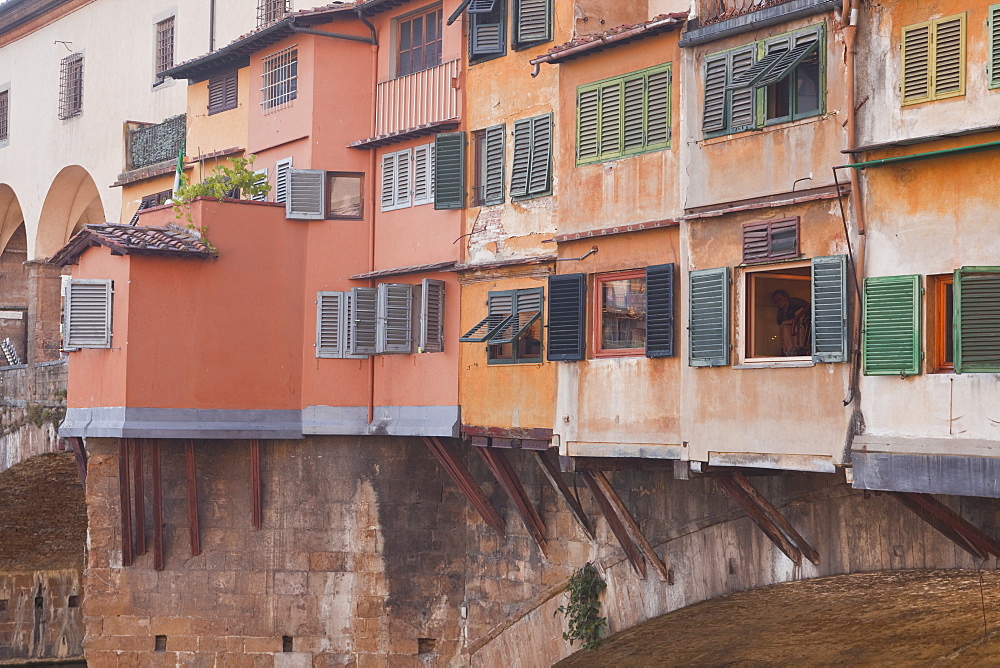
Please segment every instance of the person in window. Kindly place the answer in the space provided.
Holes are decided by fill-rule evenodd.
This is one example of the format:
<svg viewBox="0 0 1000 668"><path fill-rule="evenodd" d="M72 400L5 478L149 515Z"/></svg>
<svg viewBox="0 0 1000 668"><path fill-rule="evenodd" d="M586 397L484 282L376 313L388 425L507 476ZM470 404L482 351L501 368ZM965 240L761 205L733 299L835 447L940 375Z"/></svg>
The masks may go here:
<svg viewBox="0 0 1000 668"><path fill-rule="evenodd" d="M809 331L811 306L809 302L797 297L790 296L787 291L779 289L772 293L772 299L777 309L776 319L779 329L779 335L781 346L781 356L802 356L810 354L807 342Z"/></svg>

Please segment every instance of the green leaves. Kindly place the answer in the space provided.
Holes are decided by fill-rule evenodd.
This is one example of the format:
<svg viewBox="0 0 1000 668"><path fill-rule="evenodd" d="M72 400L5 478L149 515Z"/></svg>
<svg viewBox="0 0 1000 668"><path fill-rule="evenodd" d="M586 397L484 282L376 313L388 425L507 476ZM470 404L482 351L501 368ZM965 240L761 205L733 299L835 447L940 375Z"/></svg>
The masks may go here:
<svg viewBox="0 0 1000 668"><path fill-rule="evenodd" d="M595 567L589 561L570 578L567 590L569 597L569 604L558 607L555 614L561 613L568 619L568 630L562 637L573 645L576 640L581 641L581 648L587 650L599 648L607 628L607 618L600 615L599 595L607 586Z"/></svg>
<svg viewBox="0 0 1000 668"><path fill-rule="evenodd" d="M246 199L265 196L272 188L266 179L251 169L255 156L231 158L231 167L217 165L210 174L197 184L189 183L186 176L182 176L182 185L172 196L178 219L186 213L194 199L201 196L212 197L222 202L230 192L238 189ZM190 213L188 219L190 223Z"/></svg>

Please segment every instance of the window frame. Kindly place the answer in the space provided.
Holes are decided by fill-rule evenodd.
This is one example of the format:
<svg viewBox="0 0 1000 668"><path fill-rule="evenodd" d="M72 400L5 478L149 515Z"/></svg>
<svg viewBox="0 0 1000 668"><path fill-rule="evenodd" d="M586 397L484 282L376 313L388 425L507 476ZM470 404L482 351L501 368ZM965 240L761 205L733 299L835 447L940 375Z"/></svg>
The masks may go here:
<svg viewBox="0 0 1000 668"><path fill-rule="evenodd" d="M384 153L379 158L379 186L378 199L381 212L387 212L435 203L436 183L436 156L435 141ZM423 167L426 171L425 182L427 184L425 196L418 200L414 198L417 178L417 162L414 155L422 149L426 151L426 159ZM384 193L386 182L385 172L386 160L391 158L392 164L390 204L386 204ZM401 189L403 178L399 169L399 159L404 156L408 164L405 179L405 197L401 196Z"/></svg>
<svg viewBox="0 0 1000 668"><path fill-rule="evenodd" d="M965 96L967 87L968 11L903 26L900 30L900 79L899 84L900 106L908 106L957 97ZM938 32L941 25L955 20L959 21L959 35L958 90L941 93L937 92L938 47ZM907 43L908 34L925 27L928 31L926 60L927 66L924 74L926 78L926 95L907 98L906 94L908 54Z"/></svg>
<svg viewBox="0 0 1000 668"><path fill-rule="evenodd" d="M594 358L642 357L646 355L646 342L641 348L612 349L604 349L603 344L603 283L624 280L631 280L641 278L645 284L647 278L646 269L642 268L594 274L593 279L592 318L593 324L592 328L593 336L592 341ZM643 315L648 319L648 303L644 303Z"/></svg>
<svg viewBox="0 0 1000 668"><path fill-rule="evenodd" d="M485 340L487 360L487 365L534 364L540 364L544 362L545 345L542 336L542 324L544 320L545 295L543 287L533 287L508 290L492 291L488 292L488 301L490 296L508 294L512 295L511 309L512 315L516 317L519 311L518 300L528 295L537 295L539 306L538 317L533 320L538 324L539 342L539 352L537 357L523 358L518 354L518 345L520 336L515 337L510 343L511 347L511 359L498 359L493 357L493 346L503 344L492 344L489 339ZM486 315L491 315L488 310Z"/></svg>
<svg viewBox="0 0 1000 668"><path fill-rule="evenodd" d="M932 355L927 361L928 373L955 373L954 354L954 329L955 325L954 292L954 273L927 276L928 287L925 291L929 302L926 311L928 322L926 328L927 335L931 340L925 345ZM948 298L947 294L949 285L952 289L952 309L947 308ZM949 336L949 329L952 342L950 351L952 359L949 363L947 359L949 351L947 343Z"/></svg>
<svg viewBox="0 0 1000 668"><path fill-rule="evenodd" d="M809 343L810 352L806 355L788 356L754 356L753 351L753 340L757 325L753 312L753 307L756 303L757 297L755 293L754 280L756 274L780 274L781 270L796 269L811 269L813 260L798 260L775 264L745 266L741 273L739 296L741 300L740 321L737 326L740 339L738 354L739 363L749 365L813 362L815 353L811 339ZM803 280L808 282L812 294L812 276L803 276L792 274L775 276L791 280ZM814 319L814 306L810 301L810 320Z"/></svg>
<svg viewBox="0 0 1000 668"><path fill-rule="evenodd" d="M0 148L7 146L10 140L10 84L0 85Z"/></svg>
<svg viewBox="0 0 1000 668"><path fill-rule="evenodd" d="M109 349L113 347L114 289L114 281L109 279L75 279L71 278L66 281L63 308L63 322L64 332L62 345L64 350L71 351L86 349ZM101 337L83 341L74 338L74 310L73 305L75 288L85 286L96 289L89 297L92 303L95 297L99 297L103 300L101 312L96 314L103 319Z"/></svg>
<svg viewBox="0 0 1000 668"><path fill-rule="evenodd" d="M443 63L443 34L444 22L443 11L441 3L436 3L416 10L393 19L393 36L394 40L393 67L394 78L401 78L439 66ZM401 65L401 57L404 52L401 48L403 26L417 19L423 19L423 39L419 47L425 55L428 44L437 43L437 62L427 66L427 57L423 57L424 66L416 69L411 66L405 73ZM437 14L437 39L430 42L426 41L426 17L433 14ZM416 47L412 42L412 29L411 32L411 47L407 51L412 52Z"/></svg>
<svg viewBox="0 0 1000 668"><path fill-rule="evenodd" d="M325 175L326 184L325 203L325 219L332 220L363 220L365 211L365 198L364 196L365 176L364 172L328 171L327 170ZM360 202L358 215L354 216L340 215L336 215L331 212L330 205L330 197L333 191L331 180L332 178L357 177L359 184Z"/></svg>
<svg viewBox="0 0 1000 668"><path fill-rule="evenodd" d="M67 120L82 114L84 74L84 53L80 51L69 55L60 60L60 87L58 116L60 120Z"/></svg>
<svg viewBox="0 0 1000 668"><path fill-rule="evenodd" d="M289 11L289 0L258 0L257 17L258 18L257 27L260 28L282 19Z"/></svg>
<svg viewBox="0 0 1000 668"><path fill-rule="evenodd" d="M260 105L265 114L276 112L289 106L297 97L298 88L297 55L297 43L262 57L262 69L261 76L262 80ZM278 79L276 73L283 68L287 68L289 72L285 78ZM288 87L284 92L276 93L282 86Z"/></svg>
<svg viewBox="0 0 1000 668"><path fill-rule="evenodd" d="M789 68L788 74L774 83L759 88L761 119L763 126L770 126L793 122L820 115L824 112L826 105L826 81L825 52L822 31L802 30L763 40L758 50L761 58L769 55L774 47L781 45L787 45L786 52L808 43L803 39L815 34L815 39L808 42L816 44L817 55L819 60L818 101L817 109L805 112L798 112L798 95L796 90L790 86L788 115L768 119L767 98L768 92L772 87L795 77L798 69L808 56L808 51L799 62Z"/></svg>
<svg viewBox="0 0 1000 668"><path fill-rule="evenodd" d="M162 77L159 73L173 67L175 63L176 43L176 16L170 13L154 23L155 40L154 45L154 88L158 87L167 82L168 77Z"/></svg>

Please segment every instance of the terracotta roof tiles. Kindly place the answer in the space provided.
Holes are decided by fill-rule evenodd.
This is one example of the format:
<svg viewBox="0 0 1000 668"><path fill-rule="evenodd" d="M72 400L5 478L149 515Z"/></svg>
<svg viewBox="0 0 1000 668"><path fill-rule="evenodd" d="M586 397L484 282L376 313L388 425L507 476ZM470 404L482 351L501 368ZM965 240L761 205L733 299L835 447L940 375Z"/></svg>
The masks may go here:
<svg viewBox="0 0 1000 668"><path fill-rule="evenodd" d="M113 254L126 255L152 255L176 257L208 258L217 256L216 252L194 232L173 224L160 227L146 227L116 224L90 224L71 238L69 242L50 259L51 263L61 266L75 263L85 250L92 246L100 245L109 248Z"/></svg>

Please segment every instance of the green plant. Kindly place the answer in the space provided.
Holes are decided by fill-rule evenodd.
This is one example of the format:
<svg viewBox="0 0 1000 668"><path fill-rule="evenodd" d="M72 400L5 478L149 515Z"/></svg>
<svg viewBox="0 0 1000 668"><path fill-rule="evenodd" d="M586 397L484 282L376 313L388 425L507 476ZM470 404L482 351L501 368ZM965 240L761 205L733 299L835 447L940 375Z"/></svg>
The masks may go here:
<svg viewBox="0 0 1000 668"><path fill-rule="evenodd" d="M272 188L262 177L251 169L255 156L251 155L245 158L239 157L231 159L231 166L219 165L214 167L212 172L199 183L191 184L185 174L181 178L181 186L172 194L173 204L177 219L186 216L189 223L191 223L190 204L195 198L203 196L212 197L222 202L229 192L238 188L245 197L251 198L265 196ZM193 229L194 225L188 225Z"/></svg>
<svg viewBox="0 0 1000 668"><path fill-rule="evenodd" d="M593 565L589 562L570 577L567 589L569 604L558 607L555 614L561 613L567 618L568 630L562 636L572 646L576 640L581 641L581 647L586 650L595 649L600 646L607 627L607 618L600 615L600 607L599 596L607 585Z"/></svg>

